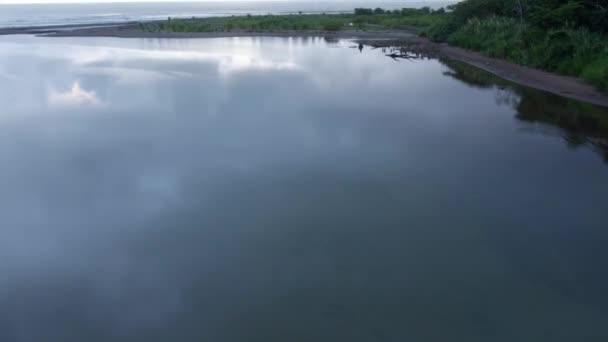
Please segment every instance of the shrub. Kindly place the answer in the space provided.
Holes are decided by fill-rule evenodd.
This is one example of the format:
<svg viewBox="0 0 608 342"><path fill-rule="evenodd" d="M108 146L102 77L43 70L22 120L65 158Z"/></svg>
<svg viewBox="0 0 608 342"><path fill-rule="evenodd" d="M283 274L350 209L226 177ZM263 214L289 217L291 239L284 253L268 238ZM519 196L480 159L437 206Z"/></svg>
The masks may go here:
<svg viewBox="0 0 608 342"><path fill-rule="evenodd" d="M560 27L568 22L574 23L575 22L579 22L580 18L579 14L583 9L583 4L578 1L567 1L566 3L560 4L554 4L548 3L544 6L534 6L530 14L530 21L535 25L542 27Z"/></svg>
<svg viewBox="0 0 608 342"><path fill-rule="evenodd" d="M445 17L447 18L442 18L430 27L425 30L425 34L432 40L436 42L444 42L448 40L449 36L457 30L459 26L456 22L451 16Z"/></svg>
<svg viewBox="0 0 608 342"><path fill-rule="evenodd" d="M608 57L600 57L586 66L581 73L581 77L597 87L602 90L608 91Z"/></svg>
<svg viewBox="0 0 608 342"><path fill-rule="evenodd" d="M604 90L608 90L608 40L605 35L608 30L608 7L600 4L606 0L465 0L447 7L451 12L444 15L421 33L435 41L447 41L451 44L478 51L492 57L502 58L520 64L580 77Z"/></svg>
<svg viewBox="0 0 608 342"><path fill-rule="evenodd" d="M512 13L512 6L509 0L467 0L458 3L451 8L453 8L452 15L452 20L461 25L466 23L469 19L476 18L480 19L497 16L507 16Z"/></svg>
<svg viewBox="0 0 608 342"><path fill-rule="evenodd" d="M586 29L578 29L566 28L545 32L535 27L519 23L516 19L510 18L493 17L482 20L474 18L470 20L448 37L448 42L454 45L478 51L491 57L506 59L516 63L542 69L580 77L604 90L608 90L608 45L608 40L597 33L593 33ZM432 29L426 33L431 36Z"/></svg>
<svg viewBox="0 0 608 342"><path fill-rule="evenodd" d="M355 8L354 12L356 16L357 15L371 15L373 14L373 10L370 8Z"/></svg>
<svg viewBox="0 0 608 342"><path fill-rule="evenodd" d="M343 24L341 21L333 20L332 21L324 22L322 26L323 30L330 31L336 31L340 30L343 26Z"/></svg>
<svg viewBox="0 0 608 342"><path fill-rule="evenodd" d="M526 28L513 18L492 17L484 20L475 18L470 20L448 38L448 42L455 45L479 51L487 55L492 57L508 59L518 63L522 63L526 60L525 49L522 43L523 41L522 33Z"/></svg>

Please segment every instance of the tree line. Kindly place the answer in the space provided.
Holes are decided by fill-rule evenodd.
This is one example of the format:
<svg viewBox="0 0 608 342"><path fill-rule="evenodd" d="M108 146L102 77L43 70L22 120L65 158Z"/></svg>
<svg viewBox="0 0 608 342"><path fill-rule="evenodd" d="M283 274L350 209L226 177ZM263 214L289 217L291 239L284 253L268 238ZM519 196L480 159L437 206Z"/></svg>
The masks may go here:
<svg viewBox="0 0 608 342"><path fill-rule="evenodd" d="M585 27L594 32L608 32L608 0L466 0L449 7L452 11L453 19L459 24L471 18L483 18L491 16L511 17L544 29L561 28L565 26L574 27Z"/></svg>

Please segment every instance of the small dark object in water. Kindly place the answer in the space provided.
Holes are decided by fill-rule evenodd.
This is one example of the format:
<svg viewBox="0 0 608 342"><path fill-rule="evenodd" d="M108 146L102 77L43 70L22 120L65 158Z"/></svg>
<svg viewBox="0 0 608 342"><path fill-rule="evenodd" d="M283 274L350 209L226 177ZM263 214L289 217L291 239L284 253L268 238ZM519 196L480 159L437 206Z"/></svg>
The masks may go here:
<svg viewBox="0 0 608 342"><path fill-rule="evenodd" d="M360 52L362 53L363 48L363 44L361 43L360 42L358 47Z"/></svg>

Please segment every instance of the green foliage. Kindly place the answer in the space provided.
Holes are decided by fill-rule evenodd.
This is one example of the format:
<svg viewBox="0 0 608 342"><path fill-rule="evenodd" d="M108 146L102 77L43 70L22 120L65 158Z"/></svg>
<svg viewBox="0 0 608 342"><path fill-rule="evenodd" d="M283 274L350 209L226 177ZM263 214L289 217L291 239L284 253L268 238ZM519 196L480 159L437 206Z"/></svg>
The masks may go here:
<svg viewBox="0 0 608 342"><path fill-rule="evenodd" d="M470 19L474 18L483 19L494 16L512 17L544 29L560 28L567 24L576 28L585 27L592 31L601 32L608 32L608 1L604 0L465 0L449 7L452 9L451 18L457 25L463 25Z"/></svg>
<svg viewBox="0 0 608 342"><path fill-rule="evenodd" d="M472 19L453 33L449 35L448 42L454 45L478 51L491 57L504 59L523 65L580 77L604 90L608 89L608 44L608 39L598 34L582 28L577 29L567 28L545 31L540 30L534 26L523 24L514 18L492 17L481 20L476 18Z"/></svg>
<svg viewBox="0 0 608 342"><path fill-rule="evenodd" d="M584 7L581 1L574 1L570 0L562 4L557 3L553 4L552 1L540 1L546 3L545 7L539 4L533 7L530 11L529 18L530 22L540 27L559 27L569 22L572 23L578 23L581 19L581 12Z"/></svg>
<svg viewBox="0 0 608 342"><path fill-rule="evenodd" d="M426 14L431 14L431 8L429 7L423 7L419 9L419 13Z"/></svg>
<svg viewBox="0 0 608 342"><path fill-rule="evenodd" d="M519 64L580 77L604 90L608 89L608 60L608 39L605 34L608 33L608 1L604 0L464 0L450 7L451 11L424 31L424 35L435 41L448 42L454 45L482 52L488 56L505 59Z"/></svg>
<svg viewBox="0 0 608 342"><path fill-rule="evenodd" d="M425 36L436 42L443 42L447 41L451 34L458 30L459 26L451 17L442 17L429 27L423 30Z"/></svg>
<svg viewBox="0 0 608 342"><path fill-rule="evenodd" d="M577 27L583 26L593 31L608 32L608 2L605 0L528 0L530 3L527 13L530 21L542 27L562 27L564 23L568 23Z"/></svg>
<svg viewBox="0 0 608 342"><path fill-rule="evenodd" d="M581 73L581 77L586 80L598 87L600 90L608 91L608 57L600 57L583 68Z"/></svg>
<svg viewBox="0 0 608 342"><path fill-rule="evenodd" d="M197 22L182 20L172 20L170 19L166 22L158 24L158 31L179 32L207 32L212 31L212 27L209 23L203 22Z"/></svg>
<svg viewBox="0 0 608 342"><path fill-rule="evenodd" d="M376 22L379 24L389 28L419 27L428 27L435 24L442 19L438 16L436 16L429 14L425 15L401 16L392 16L390 17L384 16Z"/></svg>
<svg viewBox="0 0 608 342"><path fill-rule="evenodd" d="M239 30L268 31L287 30L321 30L334 31L339 30L345 26L353 20L353 16L344 14L336 15L323 15L273 15L253 16L251 15L216 18L196 19L178 19L168 20L164 22L150 24L140 25L143 30L154 32L158 31L175 32L217 32Z"/></svg>
<svg viewBox="0 0 608 342"><path fill-rule="evenodd" d="M527 58L521 55L525 50L524 41L522 33L526 29L520 26L516 20L510 18L494 17L483 20L475 18L471 19L459 29L448 37L448 42L451 44L478 51L492 57L521 61Z"/></svg>
<svg viewBox="0 0 608 342"><path fill-rule="evenodd" d="M337 20L331 20L331 21L324 22L322 26L323 30L330 31L337 31L341 29L344 25L345 24L341 21Z"/></svg>
<svg viewBox="0 0 608 342"><path fill-rule="evenodd" d="M373 10L370 8L355 8L354 13L356 15L373 15Z"/></svg>
<svg viewBox="0 0 608 342"><path fill-rule="evenodd" d="M451 15L451 19L460 25L466 23L469 19L476 18L481 19L494 16L508 16L514 7L511 0L466 0L456 4L453 8Z"/></svg>
<svg viewBox="0 0 608 342"><path fill-rule="evenodd" d="M596 30L604 32L608 32L608 5L604 2L604 6L597 6L590 11L588 24L591 28L595 28Z"/></svg>
<svg viewBox="0 0 608 342"><path fill-rule="evenodd" d="M356 24L356 28L363 29L375 29L413 27L426 27L435 24L443 16L433 13L429 8L388 11L378 8L374 10L358 8L353 14L328 14L306 15L299 14L285 15L238 16L200 19L174 19L170 18L166 21L157 23L139 24L140 29L152 32L218 32L239 30L258 31L284 31L288 30L299 31L306 30L335 31L350 27L351 23Z"/></svg>

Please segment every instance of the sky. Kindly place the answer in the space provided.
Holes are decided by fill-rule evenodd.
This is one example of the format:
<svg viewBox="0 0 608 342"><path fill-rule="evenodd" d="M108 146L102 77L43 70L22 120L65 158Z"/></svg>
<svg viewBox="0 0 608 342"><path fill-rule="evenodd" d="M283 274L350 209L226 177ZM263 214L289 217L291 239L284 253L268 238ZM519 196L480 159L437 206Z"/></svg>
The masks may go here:
<svg viewBox="0 0 608 342"><path fill-rule="evenodd" d="M196 0L0 0L0 4L10 4L33 3L96 3L129 2L177 2L194 1L198 1ZM197 0L203 2L220 1L235 1L237 0Z"/></svg>
<svg viewBox="0 0 608 342"><path fill-rule="evenodd" d="M249 1L247 0L0 0L0 4L9 4L32 3L97 3L128 2L182 2L189 1L210 2L217 1L215 2L238 1ZM344 0L322 0L325 1L346 1ZM404 0L404 2L413 1L415 2L415 0ZM378 0L370 0L371 3ZM279 1L290 1L288 0L276 0ZM249 0L254 1L256 0ZM433 0L426 0L431 1Z"/></svg>
<svg viewBox="0 0 608 342"><path fill-rule="evenodd" d="M218 2L241 1L256 1L254 0L0 0L0 4L14 4L37 3L92 3L133 2L184 2L188 1L199 2ZM404 2L417 2L432 1L434 0L401 0ZM313 0L316 1L349 1L347 0ZM278 1L291 1L289 0L275 0ZM377 0L370 0L370 2L379 1ZM390 1L395 1L393 0L387 0Z"/></svg>
<svg viewBox="0 0 608 342"><path fill-rule="evenodd" d="M187 1L196 2L217 2L240 1L250 1L248 0L0 0L0 4L13 4L36 3L102 3L131 2L189 2ZM339 0L324 0L327 1L341 1ZM290 1L288 0L277 0L280 1Z"/></svg>

